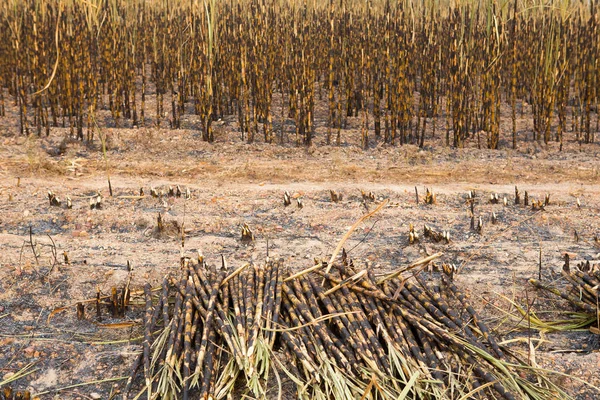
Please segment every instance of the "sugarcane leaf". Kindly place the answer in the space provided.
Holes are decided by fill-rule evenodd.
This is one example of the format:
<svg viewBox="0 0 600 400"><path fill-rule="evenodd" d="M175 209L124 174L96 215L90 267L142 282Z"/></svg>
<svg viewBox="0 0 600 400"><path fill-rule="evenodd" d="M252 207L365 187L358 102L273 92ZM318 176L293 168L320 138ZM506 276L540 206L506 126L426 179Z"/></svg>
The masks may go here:
<svg viewBox="0 0 600 400"><path fill-rule="evenodd" d="M398 398L398 400L402 400L407 398L410 392L417 381L418 377L419 379L420 373L417 371L415 371L400 394Z"/></svg>

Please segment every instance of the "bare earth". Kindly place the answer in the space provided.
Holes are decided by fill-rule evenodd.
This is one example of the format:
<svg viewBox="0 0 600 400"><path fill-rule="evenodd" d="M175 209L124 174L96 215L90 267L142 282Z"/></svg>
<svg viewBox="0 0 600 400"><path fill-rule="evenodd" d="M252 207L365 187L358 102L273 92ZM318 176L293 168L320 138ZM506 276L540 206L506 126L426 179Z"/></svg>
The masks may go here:
<svg viewBox="0 0 600 400"><path fill-rule="evenodd" d="M181 240L175 226L185 225L185 254L192 256L200 248L211 264L220 262L221 253L232 267L248 261L265 259L268 238L271 256L281 257L294 271L311 266L314 258L327 258L353 223L366 212L359 189L375 192L378 201L389 198L389 206L358 228L345 245L352 259L378 273L394 270L430 253L443 252L440 262L455 263L461 270L456 278L501 340L528 336L527 332L511 332L515 323L501 323L502 311L510 308L500 293L523 305L534 300L532 310L546 318L557 317L541 311L572 309L566 304L534 290L526 280L538 275L539 252L542 248L542 274L546 281L562 267L562 252L573 253L572 263L587 259L600 264L600 250L593 237L600 234L600 146L568 143L563 153L536 143L522 144L518 151L500 150L452 149L440 145L422 151L413 146L377 146L365 152L354 145L357 121L350 120L347 144L340 147L320 145L307 149L291 145L241 144L230 119L217 124L217 143L202 143L197 129L106 129L108 150L105 161L98 141L92 146L64 139L68 130L55 129L49 138L15 136L13 124L0 120L0 382L32 362L36 371L12 384L15 389L29 389L41 398L71 399L107 398L124 383L118 380L67 388L57 394L53 390L83 383L127 376L138 345L140 314L133 310L125 316L135 326L118 329L97 326L92 307L86 309L86 320L78 321L74 306L49 318L52 309L95 297L96 289L108 294L113 286L122 287L128 278L127 261L132 264L131 287L138 290L146 281L156 286L166 274L178 270ZM545 334L530 333L535 347L535 360L539 365L578 377L600 387L598 338L586 330L579 332ZM410 222L420 231L424 224L452 233L449 246L427 240L409 246L407 235ZM552 204L541 213L513 204L515 184L532 199L541 199L549 192ZM474 213L485 221L482 235L471 231L465 196L473 188L480 198ZM578 381L557 376L573 397L593 399L600 393ZM172 184L191 189L192 199L150 196L150 186L165 190ZM74 208L50 207L46 191L51 190L63 201L70 195ZM257 236L253 244L245 245L239 240L241 224L247 223ZM282 197L285 190L302 199L305 207L283 206ZM89 197L99 191L104 197L102 210L90 210ZM437 194L437 205L425 205L422 201L427 186ZM508 197L508 206L488 204L490 193ZM157 213L163 214L167 228L165 234L156 234ZM330 199L330 188L343 193L343 201L334 204ZM37 261L30 244L29 227L38 254ZM499 223L490 224L491 211L497 212ZM107 173L115 194L108 196ZM143 186L146 197L134 198ZM415 185L422 200L416 205ZM514 351L524 351L524 345L517 343ZM106 317L103 323L122 322ZM63 252L67 252L70 264L64 262Z"/></svg>

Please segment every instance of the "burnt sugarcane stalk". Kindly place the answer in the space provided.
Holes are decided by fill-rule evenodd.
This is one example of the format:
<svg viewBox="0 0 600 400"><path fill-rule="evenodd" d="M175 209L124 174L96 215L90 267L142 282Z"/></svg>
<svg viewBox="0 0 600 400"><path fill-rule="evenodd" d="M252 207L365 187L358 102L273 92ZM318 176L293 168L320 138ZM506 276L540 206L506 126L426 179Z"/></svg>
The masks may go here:
<svg viewBox="0 0 600 400"><path fill-rule="evenodd" d="M480 321L479 317L473 308L467 300L464 294L458 290L458 288L452 282L447 279L443 279L444 283L448 286L456 298L460 301L463 306L471 315L474 321L484 336L484 337L489 343L493 351L499 358L503 358L503 353L500 349L494 338L490 333L486 325Z"/></svg>
<svg viewBox="0 0 600 400"><path fill-rule="evenodd" d="M269 261L268 266L267 273L265 274L266 278L264 297L263 301L264 305L264 329L263 336L268 346L270 342L270 336L273 332L269 331L273 326L272 322L274 315L273 317L275 297L275 290L277 282L277 270L273 263Z"/></svg>
<svg viewBox="0 0 600 400"><path fill-rule="evenodd" d="M514 400L514 397L511 393L507 392L503 385L494 377L489 373L481 369L477 364L475 359L470 354L466 352L462 343L451 335L445 330L430 321L423 319L400 307L396 307L400 314L417 329L424 334L429 336L435 340L443 340L449 345L453 347L454 352L467 359L470 365L472 365L477 375L488 382L493 384L494 389L503 397L508 400Z"/></svg>
<svg viewBox="0 0 600 400"><path fill-rule="evenodd" d="M302 361L307 361L302 359L298 357L303 357L300 352L299 356L287 344L282 341L282 348L288 350L285 354L286 356L285 358L286 366L293 376L298 377L304 377L306 381L312 380L317 383L320 381L316 378L320 376L316 373L314 378L310 376L306 369L302 367Z"/></svg>
<svg viewBox="0 0 600 400"><path fill-rule="evenodd" d="M600 282L596 278L591 275L587 273L585 273L576 269L571 270L571 274L576 276L579 279L584 282L592 288L600 284Z"/></svg>
<svg viewBox="0 0 600 400"><path fill-rule="evenodd" d="M309 355L313 356L312 359L316 359L320 358L325 361L327 358L323 344L315 340L314 339L314 344L311 338L311 332L307 327L303 327L300 331L301 331L300 337ZM296 312L295 305L289 301L287 297L286 297L282 305L286 312L290 322L292 326L298 326L303 325L303 321L301 321L299 316Z"/></svg>
<svg viewBox="0 0 600 400"><path fill-rule="evenodd" d="M275 291L273 295L274 297L274 306L272 326L277 328L280 317L281 306L282 300L283 272L280 263L275 263L275 269L277 278L276 279ZM276 336L275 332L269 332L269 347L273 347Z"/></svg>
<svg viewBox="0 0 600 400"><path fill-rule="evenodd" d="M417 313L422 317L429 315L427 311L420 302L415 301L407 290L402 286L400 291L400 288L396 289L397 297L394 302L399 304L407 308L412 310Z"/></svg>
<svg viewBox="0 0 600 400"><path fill-rule="evenodd" d="M198 264L193 264L193 267L190 273L193 271L195 276L193 277L196 289L196 291L200 297L206 309L208 305L211 292L211 288L210 281L201 268L205 268L205 263L200 263Z"/></svg>
<svg viewBox="0 0 600 400"><path fill-rule="evenodd" d="M255 267L255 273L257 286L256 291L253 292L253 297L257 298L257 302L255 306L255 314L253 319L254 323L250 330L248 345L248 352L247 356L250 357L254 354L256 343L261 326L262 321L263 303L263 298L265 283L264 269L259 267Z"/></svg>
<svg viewBox="0 0 600 400"><path fill-rule="evenodd" d="M179 369L180 363L183 359L183 344L185 328L185 310L186 300L187 295L188 291L187 286L193 284L188 275L187 285L186 283L185 289L182 288L186 294L186 296L183 296L181 304L179 313L176 317L178 321L178 325L174 343L173 348L172 355L170 361L170 365L174 368Z"/></svg>
<svg viewBox="0 0 600 400"><path fill-rule="evenodd" d="M380 335L388 347L394 347L394 340L388 331L385 323L376 303L377 300L370 297L361 297L358 298L362 303L364 308L372 323L375 327L375 331ZM384 371L390 374L392 373L392 369L387 357L382 357L381 361Z"/></svg>
<svg viewBox="0 0 600 400"><path fill-rule="evenodd" d="M301 322L305 323L307 325L302 329L310 336L312 336L317 348L331 356L331 354L327 353L328 349L325 342L322 339L322 335L316 332L314 325L310 325L317 316L312 315L308 307L308 302L304 297L302 290L296 292L294 289L294 283L298 284L295 279L293 282L284 283L286 290L289 290L289 294L295 296L295 300L293 301L286 295L290 303L295 308L295 312ZM322 331L323 327L319 326L319 331ZM301 303L301 309L297 306Z"/></svg>
<svg viewBox="0 0 600 400"><path fill-rule="evenodd" d="M389 306L393 316L395 317L396 323L400 329L405 340L408 345L410 353L421 365L426 365L421 349L408 325L406 320L401 313L397 311L399 307L394 304L390 304Z"/></svg>
<svg viewBox="0 0 600 400"><path fill-rule="evenodd" d="M398 316L399 316L417 331L425 334L432 339L446 344L447 346L459 343L461 343L445 329L434 322L427 319L422 318L413 311L393 304L393 307Z"/></svg>
<svg viewBox="0 0 600 400"><path fill-rule="evenodd" d="M594 279L598 282L600 282L600 269L595 269L597 270L593 270L590 274L591 274L593 279ZM597 242L597 246L600 242L600 241Z"/></svg>
<svg viewBox="0 0 600 400"><path fill-rule="evenodd" d="M453 350L470 365L472 366L475 373L480 378L489 383L493 385L492 386L504 399L509 400L517 400L512 393L506 391L506 388L499 382L498 378L493 375L487 371L483 370L478 364L476 360L469 354L463 351L461 351L461 347L454 345Z"/></svg>
<svg viewBox="0 0 600 400"><path fill-rule="evenodd" d="M595 305L597 296L598 296L598 291L588 284L587 284L583 278L574 274L573 270L571 275L562 270L561 273L573 286L574 288L578 290L580 294L580 298L589 304Z"/></svg>
<svg viewBox="0 0 600 400"><path fill-rule="evenodd" d="M246 270L239 274L238 287L238 291L237 300L239 304L240 314L240 319L242 323L242 328L241 330L242 334L240 337L240 342L242 343L242 347L244 355L248 354L247 353L247 342L245 338L247 337L248 319L248 313L247 306L245 302L245 299L247 291L247 272Z"/></svg>
<svg viewBox="0 0 600 400"><path fill-rule="evenodd" d="M424 281L417 275L415 275L415 279L428 294L431 299L433 304L438 308L446 315L472 340L478 340L468 325L464 323L462 319L455 310L451 308L448 302L447 298L443 298L440 292L439 287L435 287L439 290L430 290Z"/></svg>
<svg viewBox="0 0 600 400"><path fill-rule="evenodd" d="M169 288L170 286L168 277L165 276L163 280L161 294L162 311L163 323L163 327L166 327L169 323L169 300L168 302Z"/></svg>
<svg viewBox="0 0 600 400"><path fill-rule="evenodd" d="M196 309L194 313L194 317L192 321L192 330L191 334L192 338L192 344L190 352L191 353L190 362L190 371L194 369L195 371L195 364L197 360L197 351L200 347L201 343L201 333L203 329L203 322L204 318Z"/></svg>
<svg viewBox="0 0 600 400"><path fill-rule="evenodd" d="M466 335L465 339L473 345L485 350L485 346L473 335L471 330L466 326L457 325L452 318L448 317L444 314L430 301L425 292L409 282L406 282L405 288L401 292L409 303L421 306L427 310L428 314L422 314L422 312L418 310L419 314L425 317L433 318L435 320L441 322L449 329L457 333L462 331L469 332L471 335ZM412 300L409 296L409 292L415 301L410 301Z"/></svg>
<svg viewBox="0 0 600 400"><path fill-rule="evenodd" d="M234 337L234 329L229 323L227 315L227 310L223 309L222 305L218 304L216 307L217 314L215 317L215 321L220 330L221 335L226 342L235 359L239 369L241 370L245 368L244 367L243 355Z"/></svg>
<svg viewBox="0 0 600 400"><path fill-rule="evenodd" d="M217 358L216 354L220 349L215 350L216 334L216 329L210 328L208 333L207 340L208 342L206 350L207 356L205 360L203 357L203 362L197 364L197 370L200 365L203 369L202 378L202 382L200 390L199 399L206 399L210 398L211 382L213 376L215 359Z"/></svg>
<svg viewBox="0 0 600 400"><path fill-rule="evenodd" d="M145 322L144 320L145 335L144 342L146 339L146 330L152 332L154 328L163 304L166 302L168 303L168 297L164 298L161 296L158 303L154 308L150 319L148 325L146 325L147 315L147 311L148 303L146 298L146 312L144 315ZM134 362L131 369L132 372L127 381L123 392L124 394L124 399L127 399L132 386L135 375L140 366L144 363L145 351L145 347ZM163 287L166 287L168 294L168 280L166 277L163 281ZM146 295L146 290L144 289Z"/></svg>
<svg viewBox="0 0 600 400"><path fill-rule="evenodd" d="M182 296L179 289L175 294L175 302L173 310L173 316L169 323L169 336L167 344L161 353L159 359L163 360L172 367L169 371L170 376L173 373L175 360L177 359L176 348L177 335L180 335L183 327L183 306L184 296ZM178 288L184 287L187 280L187 269L184 269Z"/></svg>
<svg viewBox="0 0 600 400"><path fill-rule="evenodd" d="M307 375L319 382L320 378L317 372L314 362L308 354L307 350L303 347L297 337L292 333L284 330L281 334L282 341L289 350L293 353L304 369ZM282 326L283 330L287 328L286 326Z"/></svg>
<svg viewBox="0 0 600 400"><path fill-rule="evenodd" d="M372 332L369 326L364 324L364 316L360 310L351 308L351 304L344 296L337 293L333 293L327 297L331 300L333 306L338 310L345 310L349 312L345 317L348 323L348 330L357 336L357 341L363 349L366 356L375 361L377 357L377 352L372 347L372 342L367 339Z"/></svg>
<svg viewBox="0 0 600 400"><path fill-rule="evenodd" d="M421 331L417 331L417 335L422 345L423 352L428 362L428 366L431 372L432 376L436 379L441 382L445 382L445 378L443 373L441 372L440 363L432 348L432 344L435 344L435 341L431 340L423 335Z"/></svg>
<svg viewBox="0 0 600 400"><path fill-rule="evenodd" d="M215 344L213 349L213 353L217 353L213 356L215 361L211 364L213 365L212 370L210 374L210 380L208 384L209 388L209 395L207 398L211 399L215 399L216 389L216 384L218 377L218 373L222 363L226 363L228 356L221 346L217 346L217 344Z"/></svg>
<svg viewBox="0 0 600 400"><path fill-rule="evenodd" d="M232 302L234 307L235 319L235 325L238 337L240 338L240 342L242 354L245 356L247 351L245 346L246 342L241 339L245 337L245 317L241 310L240 304L242 303L242 295L239 289L240 287L240 282L239 277L235 277L229 281L229 290L232 298Z"/></svg>
<svg viewBox="0 0 600 400"><path fill-rule="evenodd" d="M296 293L302 293L308 305L310 311L314 318L318 318L323 315L317 302L317 300L312 289L302 277L293 281L293 283ZM347 347L344 341L343 343L337 335L336 335L328 328L326 323L319 323L327 332L333 341L335 346L339 348L344 355L349 361L352 367L357 365L357 360L353 351Z"/></svg>
<svg viewBox="0 0 600 400"><path fill-rule="evenodd" d="M246 283L244 287L243 297L242 299L244 303L246 314L246 323L245 332L246 336L243 340L248 341L249 337L248 336L254 322L255 304L255 300L253 295L255 291L255 274L253 268L248 268L246 271Z"/></svg>
<svg viewBox="0 0 600 400"><path fill-rule="evenodd" d="M345 286L339 291L334 293L334 298L336 298L341 307L342 310L354 311L356 314L349 314L347 318L355 320L358 329L355 332L362 336L361 340L369 347L369 351L374 355L373 359L376 360L381 369L385 363L381 361L385 356L381 345L377 339L377 336L369 323L357 297Z"/></svg>
<svg viewBox="0 0 600 400"><path fill-rule="evenodd" d="M398 336L398 331L395 326L392 325L391 311L389 311L385 304L388 303L378 299L371 299L372 303L379 314L381 319L388 332L392 338L394 343L401 343L403 339L399 334ZM382 292L386 293L389 289L389 285L387 281L381 285ZM396 346L397 350L401 347Z"/></svg>
<svg viewBox="0 0 600 400"><path fill-rule="evenodd" d="M198 297L197 292L196 283L194 283L194 276L191 274L188 278L192 280L192 293L191 300L194 307L197 312L205 319L206 317L206 310L204 306ZM186 294L183 288L177 287L177 292L185 298ZM187 285L186 288L187 290Z"/></svg>
<svg viewBox="0 0 600 400"><path fill-rule="evenodd" d="M147 282L144 287L144 291L146 304L146 309L144 315L144 332L143 353L144 375L146 386L148 390L148 397L150 397L151 386L150 365L150 357L151 325L153 312L152 305L152 300L151 285Z"/></svg>
<svg viewBox="0 0 600 400"><path fill-rule="evenodd" d="M373 359L371 358L367 358L366 349L358 343L348 329L350 323L344 315L341 316L333 318L332 322L335 324L343 340L350 344L356 354L363 358L363 360L367 363ZM325 307L327 312L330 314L334 314L340 312L334 306L328 296L325 296L322 287L318 285L308 276L302 283L303 287L307 292L309 284L312 290L318 297Z"/></svg>
<svg viewBox="0 0 600 400"><path fill-rule="evenodd" d="M344 297L351 300L351 308L359 311L357 318L364 330L364 332L371 344L371 348L376 356L376 359L381 367L385 370L389 370L390 367L384 350L377 338L377 334L373 331L366 314L366 310L363 309L356 293L351 291L347 287L342 287L341 291Z"/></svg>
<svg viewBox="0 0 600 400"><path fill-rule="evenodd" d="M340 366L350 372L350 369L355 362L355 357L339 339L334 333L329 330L326 324L322 323L316 323L310 326L312 330L316 333L315 338L327 352L331 356L340 364ZM300 304L300 313L306 322L311 322L316 318L322 316L320 309L316 307L313 314L310 307L310 303L303 292L298 280L293 280L292 285L296 292L296 299L291 298L297 308Z"/></svg>
<svg viewBox="0 0 600 400"><path fill-rule="evenodd" d="M429 315L434 319L443 323L447 328L457 332L461 329L458 326L431 303L423 291L417 290L417 288L412 285L408 285L408 281L400 291L402 295L409 304L413 304L418 307L419 313L424 317ZM426 313L422 314L424 310ZM410 287L413 290L409 290Z"/></svg>
<svg viewBox="0 0 600 400"><path fill-rule="evenodd" d="M386 330L391 337L391 341L389 345L393 346L395 350L399 351L404 357L407 357L406 347L404 345L405 339L401 330L398 329L392 309L387 307L380 300L375 300L375 304L381 317L381 320L384 322Z"/></svg>
<svg viewBox="0 0 600 400"><path fill-rule="evenodd" d="M196 296L193 296L193 300L195 305L205 321L206 315L208 306L210 301L210 296L212 291L209 279L207 278L198 265L195 265L193 269L189 270L193 280Z"/></svg>
<svg viewBox="0 0 600 400"><path fill-rule="evenodd" d="M184 307L184 352L183 351L184 359L182 375L183 383L183 400L188 400L189 397L190 381L189 381L191 369L190 369L192 353L192 345L193 333L192 322L194 315L194 309L192 300L194 288L193 287L193 281L191 277L188 277L188 282L186 286L185 304Z"/></svg>
<svg viewBox="0 0 600 400"><path fill-rule="evenodd" d="M225 277L225 272L221 271L218 275L217 279L214 281L207 309L207 315L204 324L200 349L198 351L196 360L196 367L192 379L191 386L196 386L198 381L201 367L202 367L209 343L209 335L213 328L213 323L219 290L221 283Z"/></svg>
<svg viewBox="0 0 600 400"><path fill-rule="evenodd" d="M152 310L151 287L145 286L146 310L144 317L144 350L136 360L127 388L128 394L137 370L143 367L147 387L152 395L180 390L163 386L170 380L177 380L181 391L176 394L183 399L191 398L191 389L197 386L202 399L214 396L216 388L223 393L222 379L228 379L232 386L239 372L227 378L221 375L225 372L230 373L233 360L246 379L257 376L253 371L259 341L263 338L270 347L277 336L288 350L301 375L314 383L320 381L320 365L331 362L335 370L345 371L352 379L367 380L374 376L390 376L399 373L410 374L410 365L416 366L426 373L432 384L450 385L453 378L444 371L459 371L467 359L474 365L473 374L464 380L464 389L488 386L487 393L498 392L498 397L513 398L500 379L505 379L504 372L495 372L494 366L479 358L480 350L495 355L495 343L463 294L446 281L443 288L432 286L417 277L418 286L408 281L384 281L378 285L365 269L347 285L338 285L348 276L356 276L351 260L345 264L340 274L324 274L326 286L319 285L314 276L307 275L284 282L284 273L279 262L268 262L264 265L241 270L225 279L226 273L185 262L177 285L165 278L158 303ZM154 326L158 318L166 321L165 344L157 359L149 361ZM590 284L593 278L576 271L570 277L570 282L580 288L586 296L594 289ZM152 371L156 362L165 364L157 391ZM409 360L409 364L391 362L396 353ZM171 318L168 305L170 292L174 293L175 303ZM473 319L473 323L464 321L459 309L464 309ZM278 329L286 325L293 326L289 331Z"/></svg>

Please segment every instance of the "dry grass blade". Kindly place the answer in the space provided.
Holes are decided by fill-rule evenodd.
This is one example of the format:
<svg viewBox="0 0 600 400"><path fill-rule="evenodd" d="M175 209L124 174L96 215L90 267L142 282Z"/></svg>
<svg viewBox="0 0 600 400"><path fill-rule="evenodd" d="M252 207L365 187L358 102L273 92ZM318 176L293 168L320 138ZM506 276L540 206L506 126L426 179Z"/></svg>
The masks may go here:
<svg viewBox="0 0 600 400"><path fill-rule="evenodd" d="M360 224L373 216L384 208L388 204L389 200L387 199L382 202L372 211L364 215L355 222L348 231L342 238L338 244L336 248L332 254L325 272L329 273L331 267L337 256L342 249L344 245L347 240Z"/></svg>
<svg viewBox="0 0 600 400"><path fill-rule="evenodd" d="M357 281L363 278L368 272L367 270L363 270L354 275L350 277L345 279L335 286L328 290L324 293L325 296L329 295L334 292L340 289L341 289L341 287Z"/></svg>
<svg viewBox="0 0 600 400"><path fill-rule="evenodd" d="M414 262L407 267L403 267L392 273L381 278L377 282L377 284L381 284L386 281L396 278L404 272L409 271L415 268L426 264L442 256L443 254L441 251L430 256L428 256Z"/></svg>

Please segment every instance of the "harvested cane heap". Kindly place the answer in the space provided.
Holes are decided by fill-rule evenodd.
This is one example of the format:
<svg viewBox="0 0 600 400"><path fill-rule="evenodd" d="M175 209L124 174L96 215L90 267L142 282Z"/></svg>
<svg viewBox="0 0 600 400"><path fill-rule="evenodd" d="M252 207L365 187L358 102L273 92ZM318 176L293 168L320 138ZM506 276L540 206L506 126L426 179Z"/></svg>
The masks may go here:
<svg viewBox="0 0 600 400"><path fill-rule="evenodd" d="M567 285L560 289L549 283L544 283L539 280L534 279L530 279L529 283L538 289L549 292L566 300L583 313L584 326L589 326L591 332L595 334L600 334L600 322L597 320L600 315L599 309L600 299L600 265L592 264L588 260L571 267L570 262L570 257L568 253L565 254L565 262L561 271L561 275ZM557 278L554 282L558 282Z"/></svg>
<svg viewBox="0 0 600 400"><path fill-rule="evenodd" d="M177 279L165 278L161 289L154 290L147 284L144 289L145 301L143 350L135 362L122 398L201 399L241 398L244 393L256 398L281 398L282 388L288 398L317 399L400 398L493 398L516 399L527 398L546 399L567 398L565 394L546 377L497 344L490 331L449 276L441 276L438 283L427 282L417 273L407 280L399 272L377 279L367 270L359 271L343 252L339 266L323 263L291 276L280 262L267 261L262 265L245 265L232 272L207 266L203 260L182 259L180 275Z"/></svg>

